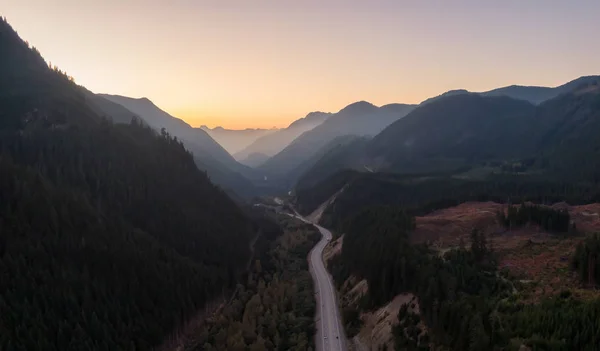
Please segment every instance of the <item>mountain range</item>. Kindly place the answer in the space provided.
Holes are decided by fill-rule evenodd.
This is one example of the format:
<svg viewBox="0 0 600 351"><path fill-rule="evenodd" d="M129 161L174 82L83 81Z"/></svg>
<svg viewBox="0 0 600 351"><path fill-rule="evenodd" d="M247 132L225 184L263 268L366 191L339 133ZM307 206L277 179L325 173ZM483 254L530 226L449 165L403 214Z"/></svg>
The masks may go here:
<svg viewBox="0 0 600 351"><path fill-rule="evenodd" d="M555 87L529 86L514 85L498 88L489 91L474 93L484 96L504 96L520 100L524 100L536 105L573 90L577 87L596 80L598 76L584 76ZM423 101L420 105L424 105L439 98L447 96L471 93L470 91L463 89L459 89L455 90L451 90L438 96L429 98Z"/></svg>
<svg viewBox="0 0 600 351"><path fill-rule="evenodd" d="M323 123L332 114L323 112L312 112L305 116L295 121L286 128L279 130L275 132L261 137L241 151L234 154L234 157L242 163L257 163L246 160L251 156L256 159L257 155L263 155L270 157L281 151L301 134L314 128Z"/></svg>
<svg viewBox="0 0 600 351"><path fill-rule="evenodd" d="M365 101L361 101L349 105L331 116L324 122L318 126L302 134L281 151L265 162L259 169L266 174L277 177L285 177L303 162L310 158L329 142L337 137L346 135L367 136L372 136L378 133L393 122L403 117L416 107L412 105L392 104L378 107Z"/></svg>
<svg viewBox="0 0 600 351"><path fill-rule="evenodd" d="M259 138L263 136L271 134L278 131L278 128L264 129L256 128L249 128L240 130L226 129L221 127L210 128L204 125L195 129L200 129L206 132L216 141L232 155L243 150Z"/></svg>
<svg viewBox="0 0 600 351"><path fill-rule="evenodd" d="M331 155L318 162L299 179L307 178L312 174L312 182L298 182L299 187L306 188L324 180L326 176L345 169L351 169L363 172L390 172L404 174L452 173L491 174L515 171L533 175L543 175L547 179L596 182L600 181L600 139L596 137L600 129L600 76L581 78L564 85L573 89L537 104L500 94L481 94L465 92L446 94L421 105L405 117L395 122L367 142L342 146L333 157Z"/></svg>
<svg viewBox="0 0 600 351"><path fill-rule="evenodd" d="M552 101L582 86L587 86L597 81L598 76L585 76L554 88L540 87L510 86L479 93L472 93L466 90L454 90L424 101L420 105L391 104L378 107L364 101L351 104L336 113L313 112L280 130L252 130L233 131L220 128L195 128L161 110L146 98L136 99L119 96L87 93L89 104L101 113L119 122L128 122L134 115L158 131L162 128L181 139L194 156L199 167L207 172L216 183L231 191L234 196L248 197L278 189L310 186L343 169L352 169L364 172L390 171L404 173L416 173L453 170L477 162L504 161L517 160L533 153L536 149L534 135L544 128L536 117ZM239 162L209 134L220 135L222 144L253 142L235 155Z"/></svg>

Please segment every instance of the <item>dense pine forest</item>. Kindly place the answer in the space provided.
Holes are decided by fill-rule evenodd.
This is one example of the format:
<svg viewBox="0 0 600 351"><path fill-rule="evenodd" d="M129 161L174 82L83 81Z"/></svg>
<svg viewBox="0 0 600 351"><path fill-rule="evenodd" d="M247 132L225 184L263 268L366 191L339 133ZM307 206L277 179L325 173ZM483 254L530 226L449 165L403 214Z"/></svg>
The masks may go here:
<svg viewBox="0 0 600 351"><path fill-rule="evenodd" d="M284 227L278 231L273 230L267 235L261 235L255 245L255 256L245 280L245 285L239 285L235 298L207 323L205 328L187 349L193 350L230 350L234 351L291 350L299 351L314 350L314 316L316 308L312 279L308 271L307 255L319 239L320 235L316 228L300 221L284 215L279 215L277 221Z"/></svg>
<svg viewBox="0 0 600 351"><path fill-rule="evenodd" d="M59 69L49 67L40 54L19 38L3 18L0 27L0 273L0 350L147 350L159 344L208 302L232 292L251 257L250 242L259 231L260 224L250 219L195 166L193 157L169 131L156 132L134 118L129 124L113 124L107 116L98 115L89 105L83 89Z"/></svg>
<svg viewBox="0 0 600 351"><path fill-rule="evenodd" d="M369 286L368 294L359 300L358 310L365 311L380 306L399 293L413 293L418 301L419 309L415 312L407 306L400 309L397 326L393 330L397 350L428 350L433 344L452 350L519 350L523 344L533 350L595 350L600 342L598 323L600 304L595 300L582 300L573 298L567 289L557 296L543 300L536 304L526 303L518 299L521 283L498 270L496 255L484 233L474 228L470 236L470 242L441 254L424 245L411 245L408 240L408 234L414 227L414 219L400 208L369 208L352 217L344 225L345 236L341 254L331 261L336 284L341 284L351 275L366 279ZM581 245L574 256L574 268L579 270L583 281L595 284L597 245L597 238L593 238Z"/></svg>
<svg viewBox="0 0 600 351"><path fill-rule="evenodd" d="M589 237L578 245L574 254L572 261L573 269L577 272L582 283L590 287L596 287L600 281L600 262L598 258L600 254L600 234L596 234Z"/></svg>
<svg viewBox="0 0 600 351"><path fill-rule="evenodd" d="M518 206L508 205L506 213L502 210L497 214L498 222L507 228L515 228L530 224L535 224L547 231L554 232L561 232L576 231L571 223L569 214L567 210L559 210L548 207L531 204L522 204Z"/></svg>

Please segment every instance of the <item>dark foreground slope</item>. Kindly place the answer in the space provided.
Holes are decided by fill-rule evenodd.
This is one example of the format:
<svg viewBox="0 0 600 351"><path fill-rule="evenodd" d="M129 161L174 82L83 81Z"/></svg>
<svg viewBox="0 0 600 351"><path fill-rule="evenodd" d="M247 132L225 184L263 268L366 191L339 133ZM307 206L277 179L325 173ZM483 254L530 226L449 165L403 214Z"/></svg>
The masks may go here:
<svg viewBox="0 0 600 351"><path fill-rule="evenodd" d="M206 303L221 295L234 285L238 275L245 267L250 255L249 244L256 228L223 192L211 184L206 175L197 169L191 156L179 141L167 134L160 135L139 123L114 125L100 117L87 103L84 91L58 70L49 69L40 54L24 43L3 19L0 24L0 270L0 350L147 350L161 343L165 336L196 313Z"/></svg>

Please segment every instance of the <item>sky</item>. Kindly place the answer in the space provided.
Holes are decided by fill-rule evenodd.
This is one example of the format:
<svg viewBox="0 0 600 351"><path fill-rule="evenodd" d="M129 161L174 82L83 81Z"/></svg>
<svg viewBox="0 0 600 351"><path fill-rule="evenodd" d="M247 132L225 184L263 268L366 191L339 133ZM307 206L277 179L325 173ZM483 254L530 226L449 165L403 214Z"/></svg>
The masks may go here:
<svg viewBox="0 0 600 351"><path fill-rule="evenodd" d="M45 59L75 78L76 82L95 92L149 98L161 108L193 125L221 126L233 129L282 127L314 110L334 112L355 101L365 100L377 105L392 103L416 103L449 90L462 88L474 91L483 91L510 84L556 86L580 76L600 73L598 34L600 30L600 1L596 0L451 0L169 0L1 0L1 12L22 37L40 50Z"/></svg>

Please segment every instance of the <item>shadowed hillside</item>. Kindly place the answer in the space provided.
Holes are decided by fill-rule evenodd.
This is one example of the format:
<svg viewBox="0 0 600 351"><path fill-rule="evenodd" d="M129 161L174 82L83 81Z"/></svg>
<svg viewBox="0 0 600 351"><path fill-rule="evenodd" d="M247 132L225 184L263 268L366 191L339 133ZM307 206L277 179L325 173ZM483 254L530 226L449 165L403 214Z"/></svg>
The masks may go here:
<svg viewBox="0 0 600 351"><path fill-rule="evenodd" d="M3 19L0 24L0 190L3 205L0 210L0 312L0 349L85 350L151 349L207 303L233 288L250 257L249 244L257 229L238 207L197 168L192 157L179 140L165 132L159 134L135 119L129 124L113 124L89 104L85 91L59 70L49 68L39 53L24 43Z"/></svg>

